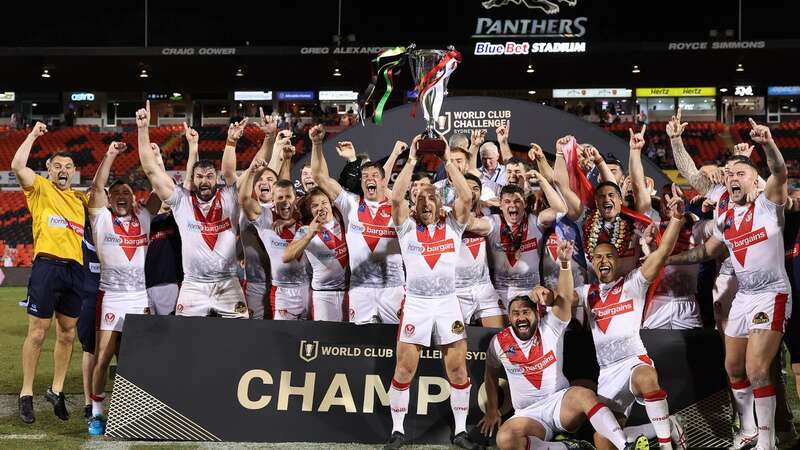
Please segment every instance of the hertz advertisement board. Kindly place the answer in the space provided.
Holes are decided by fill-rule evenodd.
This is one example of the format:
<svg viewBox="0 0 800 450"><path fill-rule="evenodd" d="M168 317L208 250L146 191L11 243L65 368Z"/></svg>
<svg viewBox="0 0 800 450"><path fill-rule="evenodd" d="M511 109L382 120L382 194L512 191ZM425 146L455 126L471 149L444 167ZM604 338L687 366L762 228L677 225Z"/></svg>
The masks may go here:
<svg viewBox="0 0 800 450"><path fill-rule="evenodd" d="M385 441L391 429L388 392L395 364L396 326L297 321L269 321L129 315L126 319L120 361L114 385L107 428L108 436L121 439L263 442L329 442L378 444ZM727 394L719 338L711 329L692 332L658 332L653 336L643 334L650 354L656 362L664 388L669 392L672 410L698 408L707 398ZM449 403L449 383L445 377L441 350L424 348L410 394L409 412L405 421L406 439L414 443L449 443L453 419ZM472 386L468 428L475 425L483 415L485 349L496 329L469 328L467 363ZM715 404L706 404L700 417L720 416L719 423L726 423L725 409ZM688 420L687 431L721 441L713 430L702 434L705 429ZM501 411L505 416L511 412L510 398L501 394ZM630 422L641 423L644 413L637 405ZM572 357L581 364L594 364L584 358ZM565 353L570 354L570 338L565 345ZM731 428L722 425L722 433Z"/></svg>

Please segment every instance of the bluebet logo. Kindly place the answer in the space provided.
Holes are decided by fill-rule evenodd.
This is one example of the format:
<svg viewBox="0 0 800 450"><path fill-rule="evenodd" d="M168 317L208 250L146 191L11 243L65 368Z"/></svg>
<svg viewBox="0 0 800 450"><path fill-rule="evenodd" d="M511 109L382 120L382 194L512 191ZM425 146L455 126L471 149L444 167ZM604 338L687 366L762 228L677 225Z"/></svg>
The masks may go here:
<svg viewBox="0 0 800 450"><path fill-rule="evenodd" d="M476 42L474 49L474 55L483 56L492 56L521 55L543 53L581 53L586 52L586 42L525 42L521 43L510 41L503 44L496 44L488 42Z"/></svg>

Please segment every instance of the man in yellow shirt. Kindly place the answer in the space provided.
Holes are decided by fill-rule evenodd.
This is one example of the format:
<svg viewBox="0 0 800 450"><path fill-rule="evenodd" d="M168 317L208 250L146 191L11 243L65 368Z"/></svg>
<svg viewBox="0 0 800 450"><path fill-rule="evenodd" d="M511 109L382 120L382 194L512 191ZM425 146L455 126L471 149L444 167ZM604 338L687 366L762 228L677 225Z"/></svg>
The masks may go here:
<svg viewBox="0 0 800 450"><path fill-rule="evenodd" d="M28 309L29 325L22 352L23 382L19 400L20 418L26 423L33 423L35 419L33 408L33 383L42 346L54 314L56 319L56 341L54 351L54 371L53 382L46 394L46 399L53 404L55 415L64 421L70 417L64 402L63 385L72 352L77 320L80 313L84 285L83 257L81 243L83 237L87 199L85 194L71 189L71 184L75 171L75 164L71 156L65 153L57 153L50 157L47 179L37 174L26 165L35 140L47 132L47 127L38 121L33 129L18 149L12 161L11 166L24 192L33 221L34 258L29 285Z"/></svg>

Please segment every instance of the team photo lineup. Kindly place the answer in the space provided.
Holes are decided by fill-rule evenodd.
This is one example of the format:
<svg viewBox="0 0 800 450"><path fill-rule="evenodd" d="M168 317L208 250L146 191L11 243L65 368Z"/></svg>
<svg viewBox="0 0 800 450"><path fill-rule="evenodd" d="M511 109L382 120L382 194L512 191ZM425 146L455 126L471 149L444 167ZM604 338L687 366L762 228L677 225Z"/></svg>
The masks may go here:
<svg viewBox="0 0 800 450"><path fill-rule="evenodd" d="M150 140L150 101L135 113L137 142L111 142L86 191L72 187L77 160L67 151L48 155L46 177L29 168L31 149L49 130L43 122L33 124L10 164L30 210L35 253L28 290L28 331L23 345L19 419L29 425L35 423L33 383L45 335L55 317L54 378L46 396L60 420L70 417L62 390L74 337L84 346L83 374L88 435L105 434L108 368L120 351L126 314L141 314L252 320L345 322L397 326L395 368L388 393L392 427L383 449L400 449L406 442L404 420L409 407L409 390L425 347L440 348L450 391L453 446L470 449L484 448L469 437L468 428L476 427L501 449L624 449L687 448L681 417L669 414L668 395L659 382L659 361L651 359L638 331L702 329L701 301L713 301L714 326L724 344L724 361L737 428L732 448L777 449L776 410L787 394L774 369L786 343L794 372L800 377L800 361L792 318L800 210L800 191L789 191L787 166L768 126L749 120L749 141L737 144L720 165L697 166L682 143L686 127L680 107L664 127L676 165L689 186L655 186L641 163L649 134L644 121L630 124L626 164L570 134L552 142L531 143L526 157L514 156L508 142L515 129L536 125L508 122L495 130L497 141L488 140L486 128L437 136L399 136L384 165L359 155L358 142L336 141L336 154L322 150L328 136L322 124L307 127L310 157L295 181L291 180L296 134L262 111L259 120L231 119L220 161L199 158L199 133L184 123L183 139L189 154L182 182L167 173L159 146ZM496 328L485 354L486 414L476 423L467 424L471 383L466 363L468 327ZM567 381L564 360L564 336L567 330L585 337L579 356L596 362L595 372ZM134 153L152 192L136 197L130 177L110 177L116 158ZM257 129L262 143L254 157L237 172L237 144L247 129ZM498 409L499 379L508 381L514 413L504 420ZM644 407L649 424L625 427L625 422L636 402ZM328 161L336 157L349 161L341 174L329 172ZM587 421L593 430L591 442L571 436ZM761 166L752 161L756 147L765 155Z"/></svg>

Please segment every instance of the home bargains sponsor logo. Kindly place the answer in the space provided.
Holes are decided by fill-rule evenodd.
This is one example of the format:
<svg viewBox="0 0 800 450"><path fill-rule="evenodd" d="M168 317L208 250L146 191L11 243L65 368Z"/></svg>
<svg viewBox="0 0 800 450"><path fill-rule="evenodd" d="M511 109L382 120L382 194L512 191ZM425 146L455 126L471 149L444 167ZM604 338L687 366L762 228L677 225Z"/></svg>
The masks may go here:
<svg viewBox="0 0 800 450"><path fill-rule="evenodd" d="M736 251L743 250L751 246L755 245L768 239L766 231L764 227L763 227L756 230L738 237L734 238L730 240L733 250Z"/></svg>
<svg viewBox="0 0 800 450"><path fill-rule="evenodd" d="M67 228L71 230L81 237L84 235L84 227L78 223L72 222L68 220L61 216L50 215L48 218L48 226L55 228Z"/></svg>
<svg viewBox="0 0 800 450"><path fill-rule="evenodd" d="M224 232L232 228L229 218L224 219L216 222L209 223L193 222L188 222L188 229L195 232L199 232L202 234L218 234Z"/></svg>
<svg viewBox="0 0 800 450"><path fill-rule="evenodd" d="M592 311L597 321L608 319L615 316L634 311L633 301L632 299L616 304L595 308Z"/></svg>
<svg viewBox="0 0 800 450"><path fill-rule="evenodd" d="M108 233L110 234L105 234L104 239L105 243L118 245L122 247L142 247L148 244L148 235L130 236L124 236Z"/></svg>
<svg viewBox="0 0 800 450"><path fill-rule="evenodd" d="M397 235L395 229L391 227L374 225L370 224L363 224L364 228L362 233L365 237L380 238L397 238Z"/></svg>
<svg viewBox="0 0 800 450"><path fill-rule="evenodd" d="M466 238L462 238L462 245L468 248L474 259L477 259L481 246L485 241L485 237L468 237Z"/></svg>

